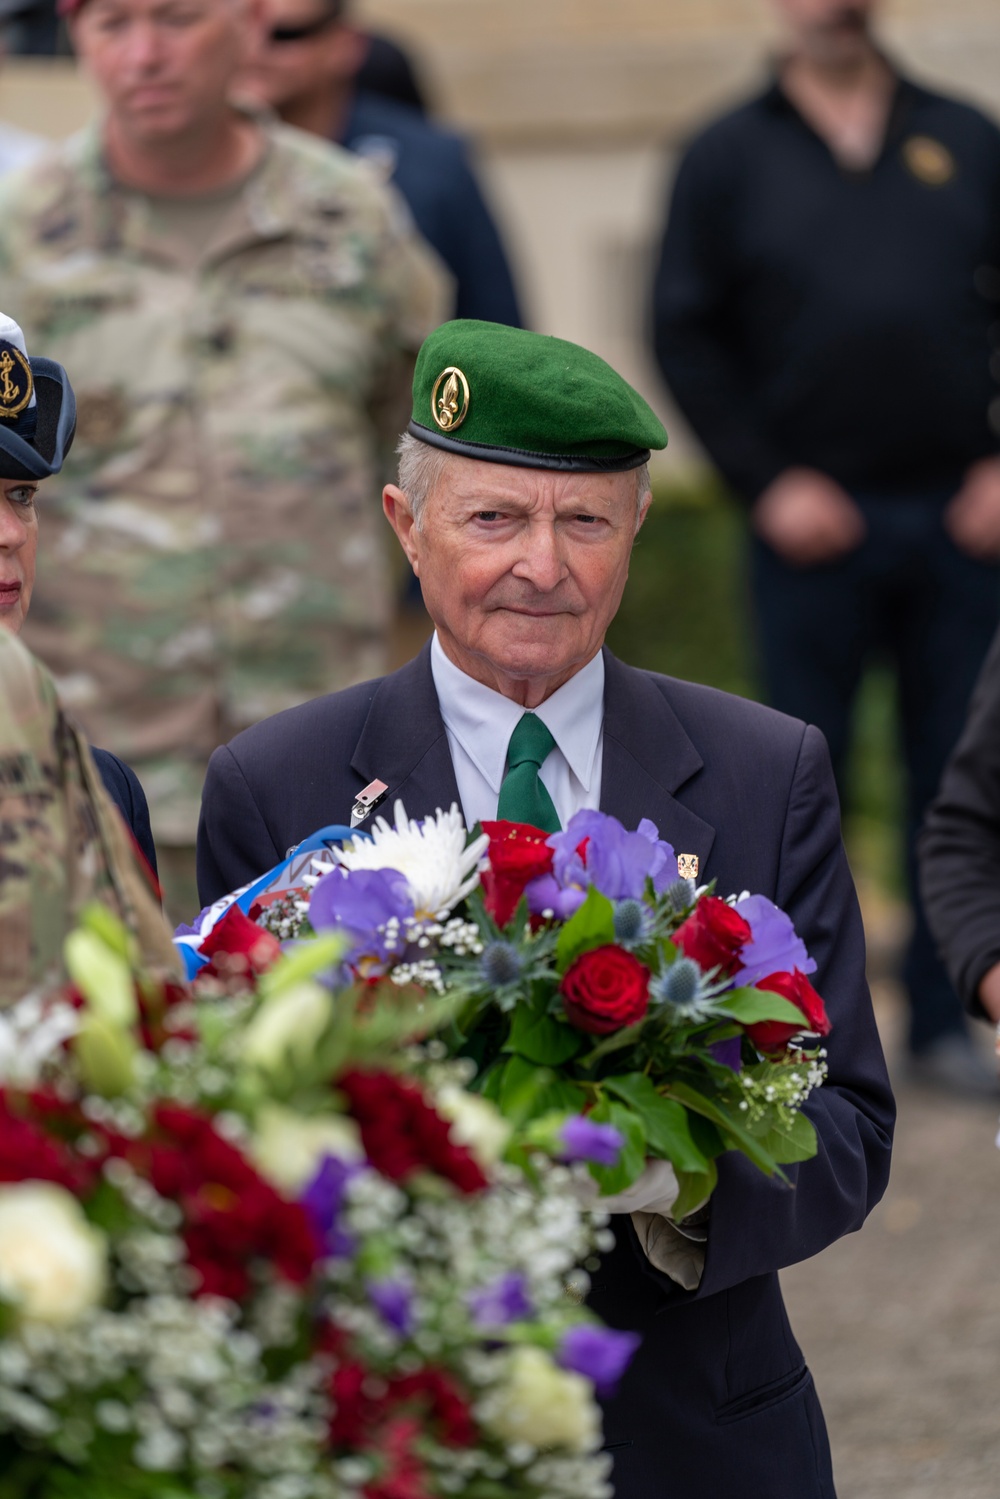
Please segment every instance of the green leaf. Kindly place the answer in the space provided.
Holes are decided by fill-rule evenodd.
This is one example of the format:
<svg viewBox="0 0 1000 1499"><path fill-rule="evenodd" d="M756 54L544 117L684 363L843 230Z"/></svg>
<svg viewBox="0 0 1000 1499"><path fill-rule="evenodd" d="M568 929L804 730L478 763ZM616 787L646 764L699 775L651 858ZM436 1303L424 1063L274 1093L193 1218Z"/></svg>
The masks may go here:
<svg viewBox="0 0 1000 1499"><path fill-rule="evenodd" d="M558 973L563 974L581 953L602 946L614 943L614 909L611 901L591 886L583 903L560 931L556 946L556 965Z"/></svg>
<svg viewBox="0 0 1000 1499"><path fill-rule="evenodd" d="M628 1103L642 1119L651 1152L670 1160L677 1170L693 1173L705 1173L709 1163L692 1136L687 1110L677 1100L664 1097L658 1092L649 1077L641 1073L633 1073L620 1077L610 1077L603 1080L606 1090Z"/></svg>
<svg viewBox="0 0 1000 1499"><path fill-rule="evenodd" d="M727 1147L736 1149L745 1155L767 1175L775 1174L776 1162L766 1149L755 1139L738 1119L724 1107L701 1094L695 1089L681 1082L674 1082L670 1088L671 1094L696 1113L703 1115L718 1127Z"/></svg>
<svg viewBox="0 0 1000 1499"><path fill-rule="evenodd" d="M722 996L716 1003L716 1007L746 1025L771 1020L793 1024L802 1030L808 1029L808 1022L801 1009L790 1001L774 993L753 988L739 988Z"/></svg>
<svg viewBox="0 0 1000 1499"><path fill-rule="evenodd" d="M79 927L67 935L64 947L64 960L70 977L85 997L90 1011L112 1027L125 1028L134 1024L138 1014L138 1009L132 972L128 962L114 946L105 941L104 936L90 928Z"/></svg>
<svg viewBox="0 0 1000 1499"><path fill-rule="evenodd" d="M349 939L340 931L331 931L322 933L289 949L277 962L260 977L258 988L263 997L277 995L334 966L349 946Z"/></svg>
<svg viewBox="0 0 1000 1499"><path fill-rule="evenodd" d="M612 1124L622 1135L625 1142L616 1167L590 1166L590 1172L604 1195L612 1195L622 1191L634 1182L646 1165L646 1136L641 1117L629 1106L604 1096L588 1116L595 1122Z"/></svg>
<svg viewBox="0 0 1000 1499"><path fill-rule="evenodd" d="M714 1161L709 1161L704 1172L689 1172L676 1170L680 1191L671 1211L672 1218L679 1221L703 1205L714 1190L717 1183L718 1175L717 1167Z"/></svg>
<svg viewBox="0 0 1000 1499"><path fill-rule="evenodd" d="M771 1122L768 1127L751 1131L762 1147L772 1155L775 1161L785 1164L808 1160L815 1156L817 1149L816 1132L811 1120L804 1113L795 1113L788 1127Z"/></svg>
<svg viewBox="0 0 1000 1499"><path fill-rule="evenodd" d="M585 1043L581 1033L545 1013L539 1013L526 1005L520 1005L514 1010L510 1034L502 1050L518 1054L537 1064L558 1067L576 1055Z"/></svg>
<svg viewBox="0 0 1000 1499"><path fill-rule="evenodd" d="M499 1090L498 1103L503 1115L517 1126L521 1126L543 1110L539 1103L540 1096L553 1079L553 1075L548 1069L539 1067L522 1057L513 1055L504 1066Z"/></svg>

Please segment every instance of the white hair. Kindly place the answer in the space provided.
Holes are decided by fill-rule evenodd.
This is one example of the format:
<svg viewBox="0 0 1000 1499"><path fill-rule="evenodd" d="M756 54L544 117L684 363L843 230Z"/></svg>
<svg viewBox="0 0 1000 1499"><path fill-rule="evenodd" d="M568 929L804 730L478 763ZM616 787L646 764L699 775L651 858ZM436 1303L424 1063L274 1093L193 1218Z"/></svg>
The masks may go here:
<svg viewBox="0 0 1000 1499"><path fill-rule="evenodd" d="M420 440L409 433L403 432L396 449L398 456L398 486L408 498L416 526L420 528L422 511L427 499L437 487L446 464L458 456ZM631 471L635 480L636 529L638 530L644 500L651 488L649 465L645 463Z"/></svg>

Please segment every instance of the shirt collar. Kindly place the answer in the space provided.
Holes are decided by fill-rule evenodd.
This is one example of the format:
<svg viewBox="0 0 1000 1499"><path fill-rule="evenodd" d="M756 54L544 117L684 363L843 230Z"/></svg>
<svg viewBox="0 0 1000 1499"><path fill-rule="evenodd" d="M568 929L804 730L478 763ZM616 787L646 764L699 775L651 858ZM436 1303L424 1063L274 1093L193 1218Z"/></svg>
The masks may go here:
<svg viewBox="0 0 1000 1499"><path fill-rule="evenodd" d="M444 723L494 791L498 793L503 779L510 736L525 710L518 704L467 675L446 656L435 631L431 646L432 673ZM568 766L585 790L590 789L603 724L604 708L604 653L599 653L534 710L551 732Z"/></svg>

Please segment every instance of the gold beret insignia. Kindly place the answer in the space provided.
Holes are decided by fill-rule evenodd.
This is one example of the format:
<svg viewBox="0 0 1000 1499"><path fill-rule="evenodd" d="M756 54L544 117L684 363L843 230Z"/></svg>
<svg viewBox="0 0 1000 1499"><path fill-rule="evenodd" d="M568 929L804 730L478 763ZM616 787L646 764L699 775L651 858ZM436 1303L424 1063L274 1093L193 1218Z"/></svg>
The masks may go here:
<svg viewBox="0 0 1000 1499"><path fill-rule="evenodd" d="M0 340L0 419L14 419L29 405L33 392L33 375L28 361L18 348L4 340Z"/></svg>
<svg viewBox="0 0 1000 1499"><path fill-rule="evenodd" d="M933 187L943 186L955 176L957 166L953 153L943 144L930 136L916 135L910 137L903 143L902 150L903 159L911 174L926 185Z"/></svg>
<svg viewBox="0 0 1000 1499"><path fill-rule="evenodd" d="M468 413L470 400L469 384L464 373L456 367L448 366L438 377L434 384L431 395L432 416L436 424L442 431L451 432L461 425Z"/></svg>

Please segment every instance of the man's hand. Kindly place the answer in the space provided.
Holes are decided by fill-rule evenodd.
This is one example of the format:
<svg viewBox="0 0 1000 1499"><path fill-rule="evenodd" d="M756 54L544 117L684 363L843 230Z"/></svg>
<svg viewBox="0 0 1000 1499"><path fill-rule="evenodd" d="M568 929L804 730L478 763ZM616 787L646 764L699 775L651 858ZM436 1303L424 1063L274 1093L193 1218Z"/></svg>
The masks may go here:
<svg viewBox="0 0 1000 1499"><path fill-rule="evenodd" d="M978 996L981 1003L988 1016L996 1023L1000 1023L1000 962L989 969L980 982L978 990Z"/></svg>
<svg viewBox="0 0 1000 1499"><path fill-rule="evenodd" d="M761 538L791 565L804 568L834 561L860 547L866 532L866 523L858 506L836 482L818 471L805 468L793 468L785 471L760 495L751 512L751 523Z"/></svg>
<svg viewBox="0 0 1000 1499"><path fill-rule="evenodd" d="M944 527L957 547L972 557L986 561L1000 560L1000 458L982 459L968 469L962 486L944 511Z"/></svg>

